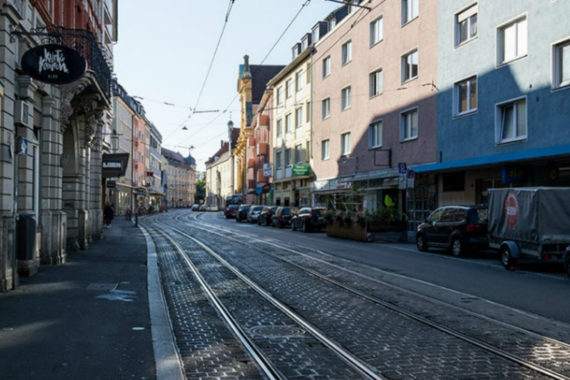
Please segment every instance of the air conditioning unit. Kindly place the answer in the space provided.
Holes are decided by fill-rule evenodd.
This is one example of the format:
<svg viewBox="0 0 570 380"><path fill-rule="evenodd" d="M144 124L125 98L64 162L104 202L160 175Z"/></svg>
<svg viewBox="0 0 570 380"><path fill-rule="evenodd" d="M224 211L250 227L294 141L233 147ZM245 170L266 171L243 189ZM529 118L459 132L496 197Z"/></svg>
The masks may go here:
<svg viewBox="0 0 570 380"><path fill-rule="evenodd" d="M30 115L31 106L28 102L18 99L15 103L15 107L14 122L17 124L21 124L32 129L33 119Z"/></svg>

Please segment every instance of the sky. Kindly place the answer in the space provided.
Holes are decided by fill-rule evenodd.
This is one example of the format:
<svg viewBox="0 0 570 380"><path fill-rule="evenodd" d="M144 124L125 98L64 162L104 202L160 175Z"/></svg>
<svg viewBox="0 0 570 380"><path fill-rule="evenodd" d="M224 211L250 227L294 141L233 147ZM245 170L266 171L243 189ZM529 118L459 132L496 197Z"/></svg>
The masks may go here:
<svg viewBox="0 0 570 380"><path fill-rule="evenodd" d="M303 4L307 4L263 64L286 65L291 61L291 47L319 21L323 19L341 4L322 0L235 0L228 17L228 21L201 97L199 95L223 27L231 0L119 0L118 21L118 41L114 48L114 70L119 82L131 96L135 96L143 104L147 116L163 135L163 147L188 155L190 145L194 147L190 154L196 158L199 171L205 170L204 162L219 149L221 140L227 140L227 122L232 119L239 128L240 110L237 88L238 69L245 54L249 55L250 64L259 64L269 52ZM190 109L197 105L196 110L205 112L194 113L189 119Z"/></svg>

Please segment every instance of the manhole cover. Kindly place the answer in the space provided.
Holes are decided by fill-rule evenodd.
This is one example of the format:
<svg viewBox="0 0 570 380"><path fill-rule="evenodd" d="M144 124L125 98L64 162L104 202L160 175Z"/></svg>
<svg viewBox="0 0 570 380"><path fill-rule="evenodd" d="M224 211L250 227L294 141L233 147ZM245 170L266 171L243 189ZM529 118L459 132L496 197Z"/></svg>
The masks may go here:
<svg viewBox="0 0 570 380"><path fill-rule="evenodd" d="M284 338L305 337L305 331L298 327L294 326L279 326L271 325L269 326L258 326L254 327L249 330L252 335L260 337L271 338Z"/></svg>

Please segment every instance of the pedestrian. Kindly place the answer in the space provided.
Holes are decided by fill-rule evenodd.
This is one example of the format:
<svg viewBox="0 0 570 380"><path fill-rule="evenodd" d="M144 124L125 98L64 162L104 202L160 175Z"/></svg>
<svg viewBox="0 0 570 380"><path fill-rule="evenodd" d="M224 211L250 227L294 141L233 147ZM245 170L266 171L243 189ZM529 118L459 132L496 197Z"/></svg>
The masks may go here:
<svg viewBox="0 0 570 380"><path fill-rule="evenodd" d="M110 202L108 200L105 204L105 207L103 212L104 220L104 224L106 228L110 228L114 215L114 210Z"/></svg>

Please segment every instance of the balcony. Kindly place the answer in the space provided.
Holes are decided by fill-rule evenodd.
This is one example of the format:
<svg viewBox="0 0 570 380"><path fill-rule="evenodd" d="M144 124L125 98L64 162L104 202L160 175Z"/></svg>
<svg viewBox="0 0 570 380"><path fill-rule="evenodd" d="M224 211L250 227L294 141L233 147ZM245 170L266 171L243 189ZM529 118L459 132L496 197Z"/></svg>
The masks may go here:
<svg viewBox="0 0 570 380"><path fill-rule="evenodd" d="M94 72L98 82L104 93L110 98L111 96L111 84L112 80L110 68L106 58L93 33L87 30L77 29L72 29L58 26L50 30L50 36L60 43L77 51L86 59L89 69Z"/></svg>

